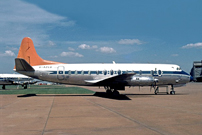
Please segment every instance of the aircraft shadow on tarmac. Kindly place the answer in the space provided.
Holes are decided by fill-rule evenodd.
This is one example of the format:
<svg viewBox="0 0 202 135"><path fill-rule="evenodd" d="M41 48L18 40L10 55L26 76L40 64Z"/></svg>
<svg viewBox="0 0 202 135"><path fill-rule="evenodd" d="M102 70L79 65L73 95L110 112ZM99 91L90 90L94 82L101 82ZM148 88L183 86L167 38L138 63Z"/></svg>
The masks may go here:
<svg viewBox="0 0 202 135"><path fill-rule="evenodd" d="M47 94L41 94L43 95L38 94L40 95L35 94L31 94L19 95L16 97L23 98L27 97L42 96L65 96L69 97L68 96L72 97L75 96L75 97L80 96L94 96L98 97L111 99L118 100L131 100L130 98L125 95L121 94L118 96L108 95L104 92L96 92L92 95L88 95L82 94L84 95L78 94L62 94L64 95L60 94L56 95L58 94L49 94L51 95Z"/></svg>
<svg viewBox="0 0 202 135"><path fill-rule="evenodd" d="M62 96L60 97L64 96L69 97L67 96L72 97L87 96L85 97L95 96L97 97L110 99L117 100L133 100L128 97L129 96L133 98L149 97L161 95L168 95L173 96L173 95L162 93L157 94L159 95L149 94L121 94L118 96L109 95L104 92L96 92L92 95L80 94L31 94L19 95L16 97L23 98L27 97L42 96L40 97L47 96L59 96L57 97ZM179 94L179 93L176 95L188 95L183 93Z"/></svg>
<svg viewBox="0 0 202 135"><path fill-rule="evenodd" d="M109 95L105 93L107 92L97 92L93 95L95 96L103 98L115 99L116 100L132 100L130 98L125 95L121 94L117 96Z"/></svg>

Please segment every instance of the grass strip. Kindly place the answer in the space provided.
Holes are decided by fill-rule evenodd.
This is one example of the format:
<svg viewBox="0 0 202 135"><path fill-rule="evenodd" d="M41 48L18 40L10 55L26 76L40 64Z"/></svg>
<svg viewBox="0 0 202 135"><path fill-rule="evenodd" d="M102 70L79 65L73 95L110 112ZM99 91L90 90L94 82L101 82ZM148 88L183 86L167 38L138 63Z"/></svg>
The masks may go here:
<svg viewBox="0 0 202 135"><path fill-rule="evenodd" d="M39 85L41 86L36 85L32 85L26 89L23 89L20 85L18 90L17 87L18 86L13 86L9 85L11 86L6 86L6 89L4 90L0 90L0 94L92 94L96 92L94 92L84 88L78 87L67 87L64 85Z"/></svg>

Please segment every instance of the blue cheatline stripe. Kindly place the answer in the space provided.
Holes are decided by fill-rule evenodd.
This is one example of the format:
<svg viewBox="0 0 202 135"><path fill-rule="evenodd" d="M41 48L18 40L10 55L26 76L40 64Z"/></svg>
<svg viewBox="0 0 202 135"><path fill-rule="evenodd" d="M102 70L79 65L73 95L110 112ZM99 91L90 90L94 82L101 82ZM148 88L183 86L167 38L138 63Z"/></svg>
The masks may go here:
<svg viewBox="0 0 202 135"><path fill-rule="evenodd" d="M65 71L64 73L67 74L72 74L72 75L76 73L76 74L81 75L81 74L86 75L88 75L89 73L90 72L90 74L100 74L104 74L103 71ZM152 71L126 71L122 71L122 74L132 73L136 73L136 75L139 75L141 72L141 75L146 75L151 74L149 75L153 74L154 75L152 76L156 76L158 75L157 72L159 71L153 71L154 72L152 73ZM180 75L178 74L183 75L189 75L189 74L183 71L161 71L162 75L178 75L176 74ZM57 74L57 71L49 71L50 73L48 74ZM118 71L114 71L113 70L114 74L118 74ZM107 72L111 73L110 71Z"/></svg>
<svg viewBox="0 0 202 135"><path fill-rule="evenodd" d="M189 74L183 71L179 72L175 71L163 71L163 74L178 74L185 75L189 75Z"/></svg>
<svg viewBox="0 0 202 135"><path fill-rule="evenodd" d="M49 75L50 74L57 74L57 71L50 71ZM65 71L65 75L66 73L67 72L69 71Z"/></svg>

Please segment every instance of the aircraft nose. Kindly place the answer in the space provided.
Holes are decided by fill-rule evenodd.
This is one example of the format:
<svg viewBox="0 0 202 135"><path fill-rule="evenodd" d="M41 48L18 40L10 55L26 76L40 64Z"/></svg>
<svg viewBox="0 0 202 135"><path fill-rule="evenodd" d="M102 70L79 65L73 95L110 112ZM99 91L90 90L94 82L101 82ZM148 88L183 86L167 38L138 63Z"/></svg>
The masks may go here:
<svg viewBox="0 0 202 135"><path fill-rule="evenodd" d="M190 76L190 82L194 81L194 80L192 76Z"/></svg>

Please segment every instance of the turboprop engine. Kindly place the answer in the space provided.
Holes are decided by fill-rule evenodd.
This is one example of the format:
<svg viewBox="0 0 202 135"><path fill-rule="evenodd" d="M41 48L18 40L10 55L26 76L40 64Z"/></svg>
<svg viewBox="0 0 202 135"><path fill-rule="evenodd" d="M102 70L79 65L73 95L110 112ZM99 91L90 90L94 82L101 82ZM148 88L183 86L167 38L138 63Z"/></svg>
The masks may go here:
<svg viewBox="0 0 202 135"><path fill-rule="evenodd" d="M131 79L131 85L142 86L149 86L153 84L155 84L153 83L159 81L153 78L154 77L144 76L133 76Z"/></svg>

